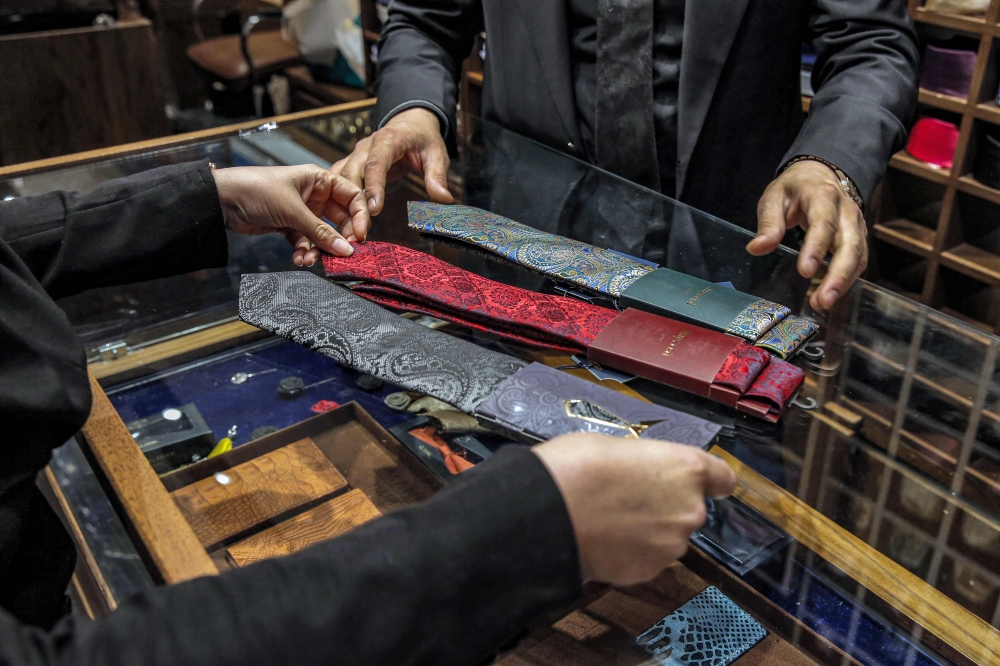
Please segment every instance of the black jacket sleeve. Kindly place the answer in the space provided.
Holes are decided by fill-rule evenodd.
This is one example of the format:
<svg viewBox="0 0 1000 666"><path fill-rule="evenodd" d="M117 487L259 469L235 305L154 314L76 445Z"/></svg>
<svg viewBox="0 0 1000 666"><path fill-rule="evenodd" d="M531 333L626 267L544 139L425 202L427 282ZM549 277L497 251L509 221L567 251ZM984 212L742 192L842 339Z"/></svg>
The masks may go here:
<svg viewBox="0 0 1000 666"><path fill-rule="evenodd" d="M119 664L214 666L335 665L476 664L488 659L535 615L562 607L581 593L581 576L572 526L557 486L539 459L526 448L507 447L425 503L385 516L348 534L289 557L266 561L247 568L137 595L109 616L90 624L67 620L50 633L24 628L0 613L0 662L11 666L61 664L84 666Z"/></svg>
<svg viewBox="0 0 1000 666"><path fill-rule="evenodd" d="M916 37L903 0L814 0L807 34L818 51L811 78L815 92L806 122L782 163L802 154L820 157L836 165L852 179L866 203L883 176L891 154L903 147L917 103L919 56Z"/></svg>
<svg viewBox="0 0 1000 666"><path fill-rule="evenodd" d="M463 60L470 54L475 37L483 28L482 0L396 0L390 4L388 20L382 31L379 44L378 75L375 84L376 99L375 120L379 126L392 114L421 102L445 114L450 128L456 127L457 85Z"/></svg>
<svg viewBox="0 0 1000 666"><path fill-rule="evenodd" d="M0 237L20 258L52 298L59 298L97 287L124 284L225 265L227 260L227 241L217 189L207 161L158 168L128 177L110 181L87 193L56 191L0 203Z"/></svg>

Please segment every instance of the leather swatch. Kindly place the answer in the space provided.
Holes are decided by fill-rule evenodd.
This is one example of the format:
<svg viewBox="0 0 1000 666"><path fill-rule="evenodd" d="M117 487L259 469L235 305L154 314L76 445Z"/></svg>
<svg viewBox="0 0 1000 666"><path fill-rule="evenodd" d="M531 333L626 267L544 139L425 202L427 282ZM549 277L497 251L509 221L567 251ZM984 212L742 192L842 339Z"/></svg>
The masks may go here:
<svg viewBox="0 0 1000 666"><path fill-rule="evenodd" d="M664 666L726 666L737 659L765 637L768 633L760 624L723 594L718 588L712 586L703 591L635 639L637 644Z"/></svg>
<svg viewBox="0 0 1000 666"><path fill-rule="evenodd" d="M304 439L171 492L172 498L204 546L210 548L231 539L264 522L278 517L290 510L310 504L346 487L347 481L310 439Z"/></svg>
<svg viewBox="0 0 1000 666"><path fill-rule="evenodd" d="M524 361L454 338L398 316L322 278L307 272L246 274L241 278L239 312L243 321L301 344L348 366L404 388L433 396L469 413L507 378L526 365Z"/></svg>
<svg viewBox="0 0 1000 666"><path fill-rule="evenodd" d="M411 228L470 243L534 270L596 293L617 297L634 281L652 270L654 266L623 254L541 231L475 207L410 201L408 205L408 223Z"/></svg>
<svg viewBox="0 0 1000 666"><path fill-rule="evenodd" d="M476 414L508 429L541 440L576 431L592 432L630 438L661 439L706 448L722 428L718 425L671 409L647 403L537 363L533 363L509 378L477 408Z"/></svg>

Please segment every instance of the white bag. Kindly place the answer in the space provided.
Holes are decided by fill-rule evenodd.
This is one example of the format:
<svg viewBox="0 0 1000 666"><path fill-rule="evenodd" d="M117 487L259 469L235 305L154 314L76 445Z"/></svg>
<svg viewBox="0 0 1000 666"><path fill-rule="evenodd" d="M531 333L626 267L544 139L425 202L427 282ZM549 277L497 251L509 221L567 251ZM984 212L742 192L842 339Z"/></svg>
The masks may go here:
<svg viewBox="0 0 1000 666"><path fill-rule="evenodd" d="M984 14L990 5L990 0L927 0L925 6L926 10L939 12L972 15L975 14Z"/></svg>
<svg viewBox="0 0 1000 666"><path fill-rule="evenodd" d="M340 55L364 86L365 82L365 67L363 39L360 23L360 11L359 0L295 0L284 5L283 13L286 22L306 63L332 68Z"/></svg>

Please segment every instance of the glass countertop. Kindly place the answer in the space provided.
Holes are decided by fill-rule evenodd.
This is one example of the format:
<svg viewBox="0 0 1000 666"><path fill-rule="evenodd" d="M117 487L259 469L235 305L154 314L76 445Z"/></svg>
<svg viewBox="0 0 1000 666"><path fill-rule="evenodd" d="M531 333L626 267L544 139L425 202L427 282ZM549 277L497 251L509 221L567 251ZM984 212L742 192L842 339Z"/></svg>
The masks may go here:
<svg viewBox="0 0 1000 666"><path fill-rule="evenodd" d="M909 571L992 627L1000 627L1000 420L1000 385L996 374L1000 339L862 280L826 316L809 310L808 296L815 283L797 276L794 252L786 247L757 259L744 252L751 233L476 118L461 117L449 182L457 202L484 208L541 229L619 251L775 301L822 325L817 343L821 357L795 359L808 375L799 405L815 400L815 410L793 406L779 425L766 424L706 400L641 379L628 385L653 401L723 424L718 446L850 534ZM236 426L236 447L262 426L283 427L312 416L307 404L268 411L271 391L241 393L228 379L236 373L276 369L271 378L293 373L320 384L313 397L339 401L356 400L387 428L399 421L380 401L393 387L372 394L355 389L356 374L291 343L269 338L145 377L105 387L126 423L167 407L196 402L216 440ZM793 539L739 577L765 598L862 665L965 663L943 637L914 621L890 595L873 593L835 557L822 556ZM99 289L61 301L96 363L235 318L240 274L294 269L282 238L230 236L230 266L121 288ZM358 139L371 133L367 110L353 110L187 143L167 148L0 180L0 196L23 196L54 189L90 189L102 181L166 164L207 158L221 166L314 163L327 166L346 155ZM369 238L411 246L498 281L552 293L556 286L545 278L470 249L417 234L406 226L406 201L427 199L418 178L408 177L388 186L385 210L375 221ZM72 442L56 453L52 470L82 513L101 516L101 530L114 532L97 488L87 493L86 463ZM120 574L120 595L152 583L138 575ZM474 334L451 326L444 330L482 342ZM120 535L107 543L120 551Z"/></svg>

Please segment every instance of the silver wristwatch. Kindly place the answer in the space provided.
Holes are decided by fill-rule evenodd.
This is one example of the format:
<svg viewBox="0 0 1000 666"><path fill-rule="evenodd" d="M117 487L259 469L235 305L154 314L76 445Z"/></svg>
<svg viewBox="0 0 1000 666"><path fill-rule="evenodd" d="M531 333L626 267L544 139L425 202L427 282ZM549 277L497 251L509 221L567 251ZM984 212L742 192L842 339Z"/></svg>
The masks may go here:
<svg viewBox="0 0 1000 666"><path fill-rule="evenodd" d="M832 163L824 159L815 156L805 155L801 155L796 157L788 162L782 170L782 172L795 163L808 160L818 162L830 168L836 175L842 188L845 192L858 206L863 212L864 208L864 203L853 182L845 173Z"/></svg>

